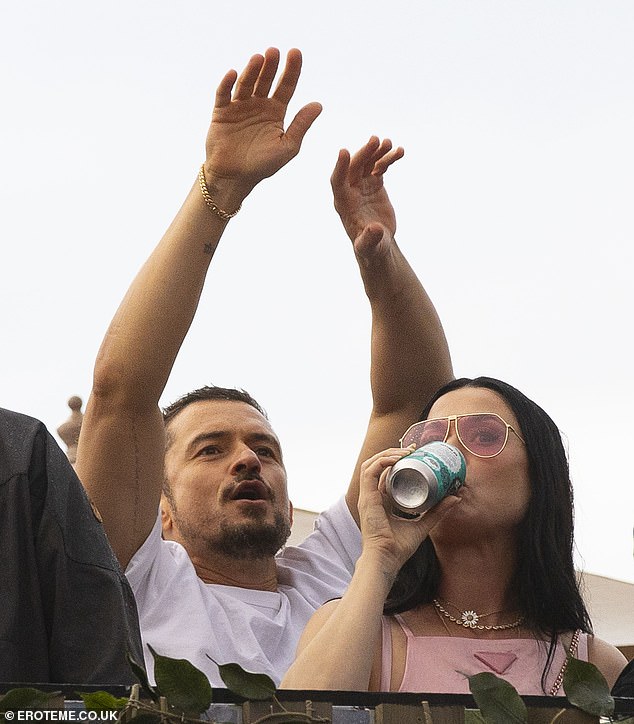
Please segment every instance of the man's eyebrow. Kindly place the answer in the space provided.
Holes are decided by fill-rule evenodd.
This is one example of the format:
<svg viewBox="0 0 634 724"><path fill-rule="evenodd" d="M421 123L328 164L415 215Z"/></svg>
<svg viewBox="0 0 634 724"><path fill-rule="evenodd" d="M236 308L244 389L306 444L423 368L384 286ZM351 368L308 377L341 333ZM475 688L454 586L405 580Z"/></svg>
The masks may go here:
<svg viewBox="0 0 634 724"><path fill-rule="evenodd" d="M254 433L247 436L247 440L254 442L264 442L268 443L274 447L281 453L281 446L278 439L273 435L266 433Z"/></svg>
<svg viewBox="0 0 634 724"><path fill-rule="evenodd" d="M228 437L230 433L227 431L212 431L201 433L194 437L189 443L186 448L186 452L192 452L201 442L208 442L219 441Z"/></svg>

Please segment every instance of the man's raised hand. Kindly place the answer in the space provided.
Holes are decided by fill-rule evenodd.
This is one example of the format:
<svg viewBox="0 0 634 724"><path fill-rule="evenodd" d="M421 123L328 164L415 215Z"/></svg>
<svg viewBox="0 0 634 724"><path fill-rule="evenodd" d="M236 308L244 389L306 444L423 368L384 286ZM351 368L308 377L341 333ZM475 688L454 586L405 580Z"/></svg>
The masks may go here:
<svg viewBox="0 0 634 724"><path fill-rule="evenodd" d="M383 175L392 164L404 155L404 150L401 146L393 149L391 141L387 139L380 141L378 137L372 136L366 144L353 156L345 149L341 150L331 178L335 207L350 238L353 242L356 253L361 255L375 248L385 236L392 239L396 230L396 220L393 208L383 184Z"/></svg>
<svg viewBox="0 0 634 724"><path fill-rule="evenodd" d="M323 108L318 102L312 102L300 109L286 130L284 124L287 107L295 91L301 71L302 61L301 51L294 49L289 51L286 63L275 89L271 92L280 61L279 49L269 48L264 55L253 55L239 77L235 70L229 71L218 86L212 120L206 143L205 177L212 194L218 184L229 187L235 201L241 201L259 181L274 174L298 153L304 136Z"/></svg>

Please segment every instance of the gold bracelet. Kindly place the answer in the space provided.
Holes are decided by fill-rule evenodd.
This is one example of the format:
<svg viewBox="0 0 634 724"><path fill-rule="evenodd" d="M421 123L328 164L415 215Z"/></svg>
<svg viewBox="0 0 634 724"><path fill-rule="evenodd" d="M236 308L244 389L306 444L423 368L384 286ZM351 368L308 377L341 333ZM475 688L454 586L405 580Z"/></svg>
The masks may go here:
<svg viewBox="0 0 634 724"><path fill-rule="evenodd" d="M203 197L207 206L218 216L223 220L227 221L234 217L241 210L241 203L235 211L227 212L220 208L212 199L206 184L204 173L204 165L201 165L198 177L199 183Z"/></svg>

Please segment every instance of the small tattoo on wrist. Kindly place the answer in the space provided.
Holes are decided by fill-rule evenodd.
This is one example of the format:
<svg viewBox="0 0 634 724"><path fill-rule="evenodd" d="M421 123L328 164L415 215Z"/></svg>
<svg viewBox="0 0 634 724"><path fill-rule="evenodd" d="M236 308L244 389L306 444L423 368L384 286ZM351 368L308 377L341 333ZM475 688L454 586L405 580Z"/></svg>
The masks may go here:
<svg viewBox="0 0 634 724"><path fill-rule="evenodd" d="M204 246L204 253L209 255L213 254L213 245L210 243L205 243Z"/></svg>

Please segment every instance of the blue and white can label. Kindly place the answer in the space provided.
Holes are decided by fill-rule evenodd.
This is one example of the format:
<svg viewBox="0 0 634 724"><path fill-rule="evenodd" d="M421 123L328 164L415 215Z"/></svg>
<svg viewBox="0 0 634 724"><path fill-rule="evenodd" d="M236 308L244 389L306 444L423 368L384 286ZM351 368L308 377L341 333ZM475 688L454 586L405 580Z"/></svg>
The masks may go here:
<svg viewBox="0 0 634 724"><path fill-rule="evenodd" d="M455 447L447 443L437 441L429 443L400 460L392 467L386 482L386 492L391 501L393 512L397 517L416 519L439 502L447 495L455 493L463 484L466 476L466 461L461 452Z"/></svg>

